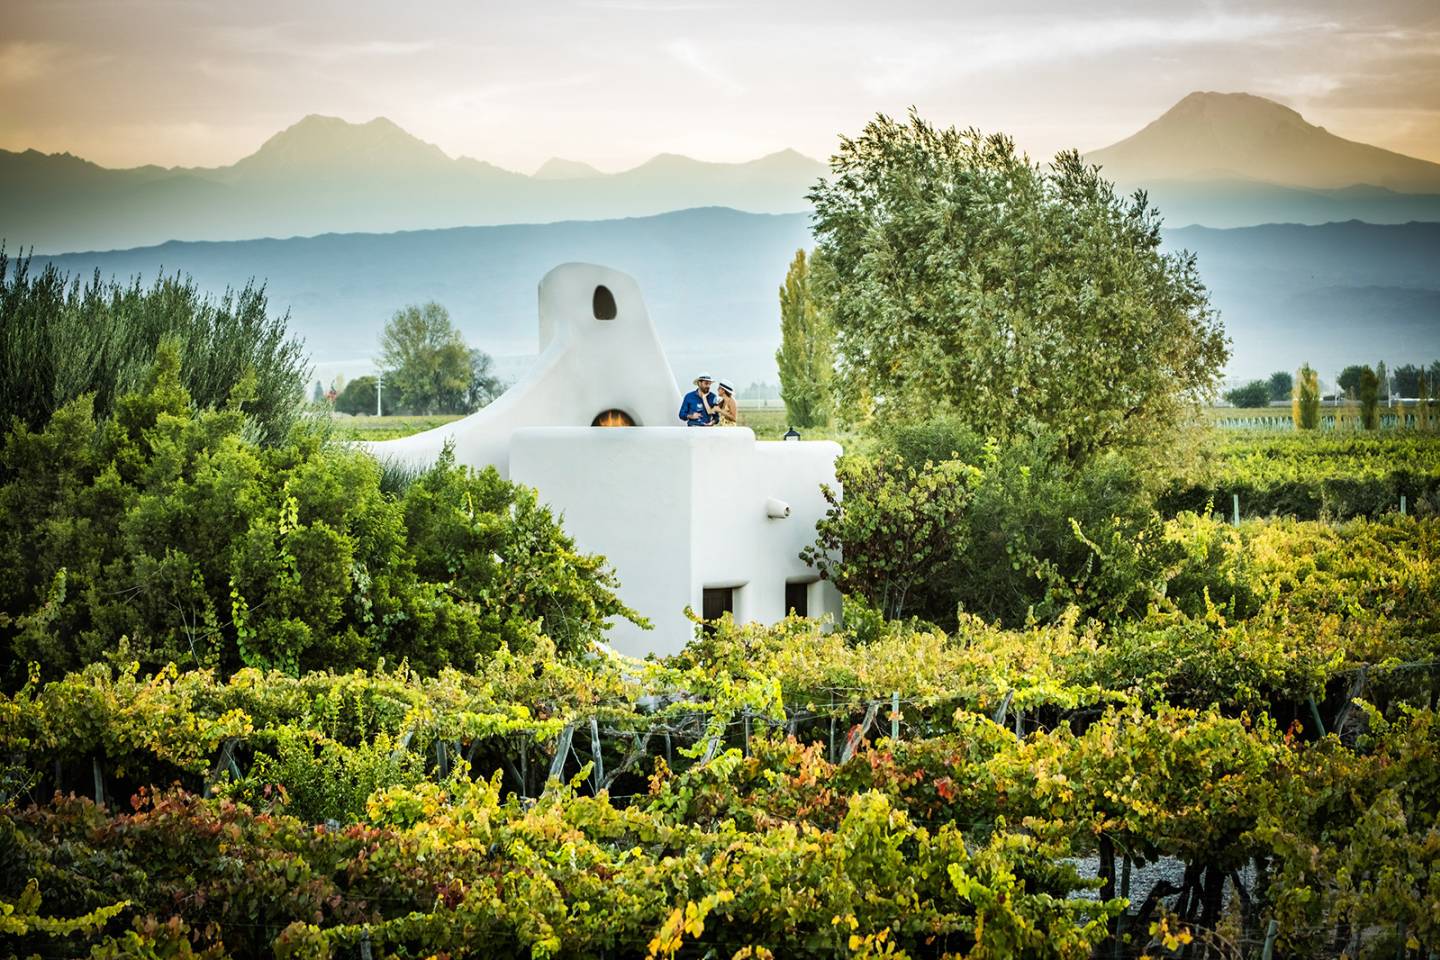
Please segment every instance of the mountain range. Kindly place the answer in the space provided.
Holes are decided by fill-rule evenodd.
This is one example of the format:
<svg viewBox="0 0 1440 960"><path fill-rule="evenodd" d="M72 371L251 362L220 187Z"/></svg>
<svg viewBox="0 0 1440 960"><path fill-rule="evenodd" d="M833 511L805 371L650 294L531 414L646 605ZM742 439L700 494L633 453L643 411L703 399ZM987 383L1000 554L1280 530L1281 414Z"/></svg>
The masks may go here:
<svg viewBox="0 0 1440 960"><path fill-rule="evenodd" d="M446 305L470 342L509 361L501 366L513 374L536 347L535 285L548 268L569 260L601 262L634 274L678 376L700 366L718 368L742 382L773 379L778 326L776 293L795 249L812 244L806 214L761 215L711 207L642 218L227 242L175 242L133 250L39 258L72 273L152 279L160 270L186 272L212 292L263 277L273 308L291 310L291 328L304 337L316 361L351 376L366 369L384 322L400 305L434 299ZM1377 225L1351 222L1317 226L1269 225L1239 229L1183 228L1163 232L1167 249L1191 249L1235 347L1229 374L1253 378L1309 361L1328 378L1348 363L1417 362L1440 358L1440 223Z"/></svg>
<svg viewBox="0 0 1440 960"><path fill-rule="evenodd" d="M640 216L699 206L726 206L753 212L791 212L806 209L805 194L825 170L824 165L788 149L744 163L711 163L673 154L659 155L632 169L607 175L579 162L553 159L531 176L467 157L453 158L381 117L360 125L313 114L269 139L255 152L226 167L109 169L68 154L0 151L0 234L9 244L49 252L148 245L171 240L226 240L358 231L375 232L477 225Z"/></svg>
<svg viewBox="0 0 1440 960"><path fill-rule="evenodd" d="M135 247L173 240L224 240L643 216L693 207L722 206L758 213L798 212L807 209L806 193L827 171L826 165L788 149L746 163L713 163L665 153L621 173L604 173L578 160L553 158L529 176L468 157L453 158L382 117L360 124L312 114L270 138L253 153L224 167L108 169L69 154L0 151L0 240L45 252ZM1193 93L1134 135L1086 156L1126 190L1145 188L1171 226L1194 224L1225 227L1272 222L1320 223L1358 219L1381 224L1440 219L1440 165L1336 137L1281 104L1250 94Z"/></svg>

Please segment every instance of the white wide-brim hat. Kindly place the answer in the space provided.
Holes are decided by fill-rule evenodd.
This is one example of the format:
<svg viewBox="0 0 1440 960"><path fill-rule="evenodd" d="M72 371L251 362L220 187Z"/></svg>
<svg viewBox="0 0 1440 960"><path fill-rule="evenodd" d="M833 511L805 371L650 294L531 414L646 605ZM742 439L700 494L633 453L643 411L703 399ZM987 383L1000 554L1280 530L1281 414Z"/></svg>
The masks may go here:
<svg viewBox="0 0 1440 960"><path fill-rule="evenodd" d="M732 395L736 392L732 384L726 380L721 379L721 380L716 381L717 385Z"/></svg>
<svg viewBox="0 0 1440 960"><path fill-rule="evenodd" d="M708 374L703 373L695 377L694 382L705 381L709 381L714 382L715 378Z"/></svg>

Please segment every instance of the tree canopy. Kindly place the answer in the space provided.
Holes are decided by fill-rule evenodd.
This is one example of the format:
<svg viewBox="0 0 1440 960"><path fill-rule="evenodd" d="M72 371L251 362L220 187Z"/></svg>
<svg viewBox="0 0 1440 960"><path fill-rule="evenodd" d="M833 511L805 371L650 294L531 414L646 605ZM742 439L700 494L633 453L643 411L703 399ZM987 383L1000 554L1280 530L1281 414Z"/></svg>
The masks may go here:
<svg viewBox="0 0 1440 960"><path fill-rule="evenodd" d="M828 423L833 409L834 332L824 308L820 303L815 274L824 272L823 260L810 258L802 248L796 252L779 293L782 343L776 354L781 396L785 404L790 425L801 427L815 427Z"/></svg>
<svg viewBox="0 0 1440 960"><path fill-rule="evenodd" d="M1348 397L1353 399L1357 397L1364 371L1368 368L1357 364L1348 366L1338 375L1337 382L1339 389Z"/></svg>
<svg viewBox="0 0 1440 960"><path fill-rule="evenodd" d="M912 112L905 123L880 114L855 138L843 138L829 178L812 189L818 249L833 271L833 309L842 393L852 406L873 397L877 417L921 418L948 410L978 431L1002 438L1037 426L1059 435L1062 455L1077 464L1102 449L1162 442L1201 400L1213 396L1229 347L1190 253L1162 253L1159 216L1141 192L1127 199L1074 151L1061 152L1047 168L1031 163L1006 136L935 128Z"/></svg>
<svg viewBox="0 0 1440 960"><path fill-rule="evenodd" d="M337 412L354 415L373 415L377 413L376 392L377 378L372 375L364 375L348 382L336 398L334 405ZM394 391L383 391L380 399L384 414L393 414L395 410Z"/></svg>
<svg viewBox="0 0 1440 960"><path fill-rule="evenodd" d="M487 403L503 390L503 384L493 372L491 358L482 351L471 349L443 306L433 301L420 305L409 305L397 311L387 324L381 339L381 363L386 371L384 389L394 392L398 411L419 414L472 412Z"/></svg>
<svg viewBox="0 0 1440 960"><path fill-rule="evenodd" d="M1272 393L1270 384L1265 381L1254 380L1240 386L1227 391L1224 395L1226 401L1239 408L1258 408L1267 406Z"/></svg>

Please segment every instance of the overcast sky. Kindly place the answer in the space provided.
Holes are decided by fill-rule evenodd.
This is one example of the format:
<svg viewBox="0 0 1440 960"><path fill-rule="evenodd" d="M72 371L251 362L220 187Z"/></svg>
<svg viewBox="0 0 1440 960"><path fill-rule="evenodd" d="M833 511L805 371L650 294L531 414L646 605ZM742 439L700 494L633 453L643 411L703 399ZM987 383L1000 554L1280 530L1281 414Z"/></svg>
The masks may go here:
<svg viewBox="0 0 1440 960"><path fill-rule="evenodd" d="M529 172L550 156L574 158L613 171L666 151L715 160L743 160L790 146L822 160L833 151L837 134L857 132L875 111L897 114L913 103L931 121L1011 132L1032 155L1048 156L1061 147L1098 148L1132 133L1192 90L1245 91L1273 97L1337 134L1440 162L1440 0L1255 0L1246 3L1151 0L919 2L841 0L731 3L702 0L587 0L515 2L196 2L192 0L5 0L0 10L0 148L72 152L108 166L227 164L252 151L269 136L311 112L363 121L382 115L446 151Z"/></svg>

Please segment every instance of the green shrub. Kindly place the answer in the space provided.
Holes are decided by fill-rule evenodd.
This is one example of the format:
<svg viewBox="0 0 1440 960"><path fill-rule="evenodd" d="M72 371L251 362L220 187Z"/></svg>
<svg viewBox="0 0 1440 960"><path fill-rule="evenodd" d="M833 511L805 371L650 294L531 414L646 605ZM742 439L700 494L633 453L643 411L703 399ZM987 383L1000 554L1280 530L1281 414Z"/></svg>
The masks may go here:
<svg viewBox="0 0 1440 960"><path fill-rule="evenodd" d="M112 419L96 422L88 397L69 402L41 432L20 424L7 436L0 458L0 566L11 573L0 581L0 641L7 650L4 683L20 683L31 660L52 674L119 656L154 668L172 662L231 671L246 665L296 671L405 660L423 669L473 662L504 645L525 649L544 630L565 654L584 650L611 616L634 616L613 595L614 580L600 557L580 555L532 490L503 481L493 469L476 472L456 465L449 453L397 493L384 491L381 466L365 454L329 445L311 429L293 429L281 443L261 446L246 439L248 420L233 400L222 410L195 412L182 385L176 351L162 347L145 392L119 397Z"/></svg>
<svg viewBox="0 0 1440 960"><path fill-rule="evenodd" d="M317 823L332 819L346 824L362 818L370 795L393 786L413 787L426 780L425 756L407 749L383 733L371 740L352 747L327 738L318 731L283 727L256 750L253 765L244 778L225 783L220 792L227 797L259 806L273 802L304 822Z"/></svg>
<svg viewBox="0 0 1440 960"><path fill-rule="evenodd" d="M249 285L215 299L201 294L190 278L160 277L146 288L136 279L127 284L101 280L98 270L87 284L61 273L51 264L34 273L27 258L10 260L0 246L0 407L7 415L0 428L8 429L11 415L37 431L63 406L88 394L96 417L110 417L121 397L141 388L162 341L172 339L178 346L178 379L192 402L202 409L219 409L239 396L261 441L280 442L299 414L307 368L302 342L287 333L287 316L270 316L263 286Z"/></svg>
<svg viewBox="0 0 1440 960"><path fill-rule="evenodd" d="M1033 618L1051 619L1074 605L1087 615L1110 617L1142 609L1159 588L1167 549L1140 471L1121 456L1099 455L1077 469L1069 464L1055 436L1021 437L1004 446L994 442L981 444L962 429L943 421L888 433L893 449L875 458L845 457L836 469L845 497L830 495L831 507L817 527L818 541L805 555L844 592L855 592L891 617L916 616L946 627L954 625L957 609L1014 626ZM939 451L964 453L975 461L928 459Z"/></svg>

